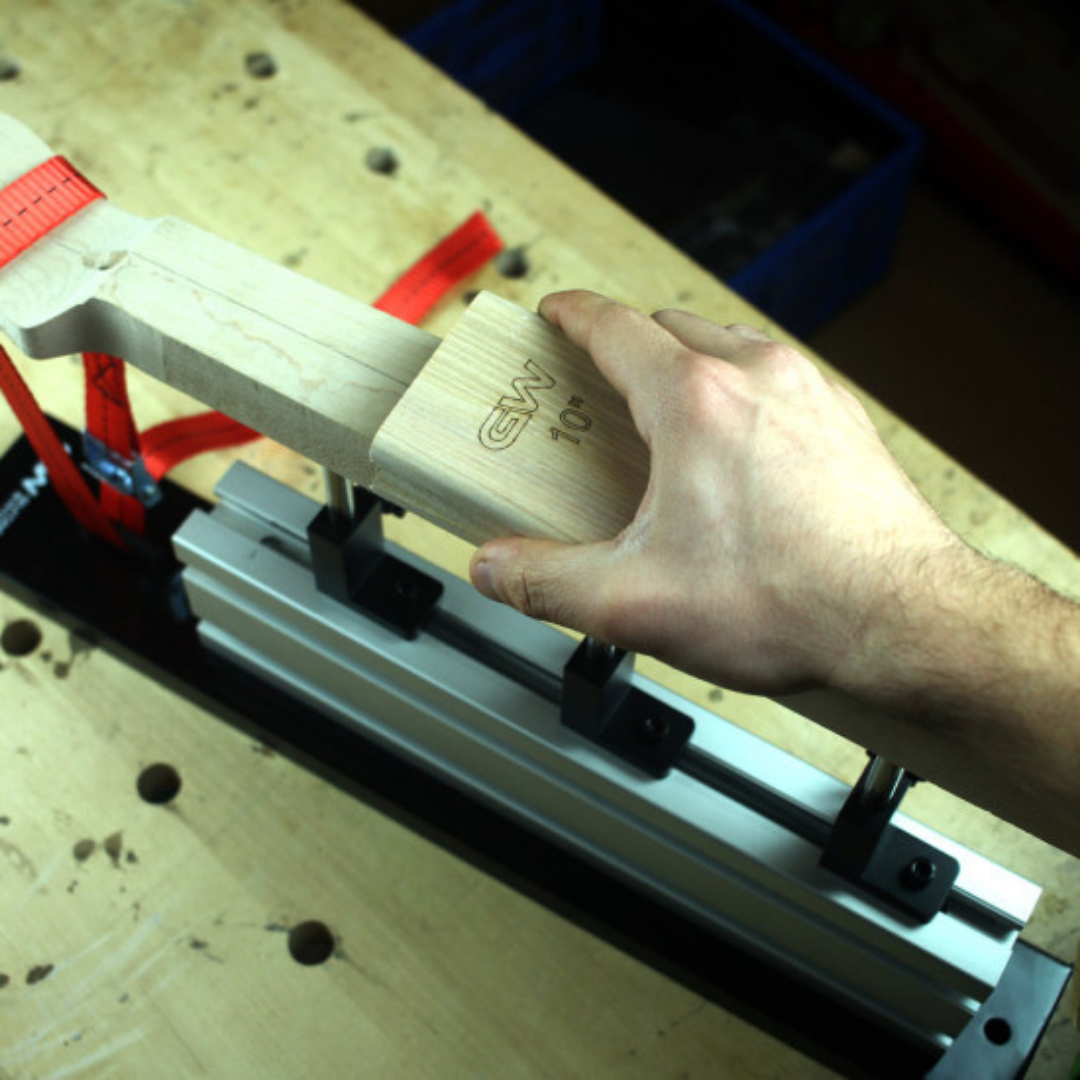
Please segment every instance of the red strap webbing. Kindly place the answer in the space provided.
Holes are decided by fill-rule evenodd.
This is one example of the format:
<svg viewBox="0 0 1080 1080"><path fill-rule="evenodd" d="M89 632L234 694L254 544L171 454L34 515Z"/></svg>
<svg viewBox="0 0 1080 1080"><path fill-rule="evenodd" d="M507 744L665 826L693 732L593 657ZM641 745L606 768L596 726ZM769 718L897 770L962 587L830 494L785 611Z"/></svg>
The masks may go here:
<svg viewBox="0 0 1080 1080"><path fill-rule="evenodd" d="M373 306L404 321L417 324L451 288L477 271L502 249L502 241L482 212L476 212L407 270L391 287L376 300Z"/></svg>
<svg viewBox="0 0 1080 1080"><path fill-rule="evenodd" d="M259 433L215 410L160 423L142 434L143 461L152 479L159 480L180 463L192 457L205 452L237 446L261 437Z"/></svg>

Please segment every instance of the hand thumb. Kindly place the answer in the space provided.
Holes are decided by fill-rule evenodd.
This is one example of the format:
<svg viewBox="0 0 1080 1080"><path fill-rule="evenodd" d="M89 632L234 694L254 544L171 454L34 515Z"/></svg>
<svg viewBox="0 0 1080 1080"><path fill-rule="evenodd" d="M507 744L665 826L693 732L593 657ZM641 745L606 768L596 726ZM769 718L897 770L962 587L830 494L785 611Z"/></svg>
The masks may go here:
<svg viewBox="0 0 1080 1080"><path fill-rule="evenodd" d="M532 617L588 633L595 633L598 614L598 583L604 576L611 553L611 543L569 544L548 540L513 538L490 541L474 554L470 568L471 583L486 597L503 602Z"/></svg>

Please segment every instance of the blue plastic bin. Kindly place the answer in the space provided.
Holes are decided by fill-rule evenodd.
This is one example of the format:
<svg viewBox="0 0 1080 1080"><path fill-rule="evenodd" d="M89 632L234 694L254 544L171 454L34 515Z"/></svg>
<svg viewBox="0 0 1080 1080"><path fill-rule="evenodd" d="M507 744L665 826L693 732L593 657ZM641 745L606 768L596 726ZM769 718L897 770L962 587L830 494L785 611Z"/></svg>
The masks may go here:
<svg viewBox="0 0 1080 1080"><path fill-rule="evenodd" d="M504 113L511 116L596 59L601 45L602 3L598 0L457 0L405 36L408 43L461 84Z"/></svg>
<svg viewBox="0 0 1080 1080"><path fill-rule="evenodd" d="M675 0L633 31L631 8L592 0L458 0L407 37L412 45L519 125L778 322L799 335L810 333L877 282L887 270L922 145L920 130L742 0ZM857 168L837 171L833 150L853 147ZM744 177L732 166L744 159L755 165ZM691 80L685 93L671 86L680 79ZM742 58L750 67L737 74L730 70ZM663 69L665 46L674 59Z"/></svg>
<svg viewBox="0 0 1080 1080"><path fill-rule="evenodd" d="M888 269L912 180L923 150L924 139L920 128L759 13L737 0L723 0L724 4L798 62L844 92L883 127L895 133L895 148L851 186L729 279L729 286L789 329L804 334L815 329L879 281Z"/></svg>

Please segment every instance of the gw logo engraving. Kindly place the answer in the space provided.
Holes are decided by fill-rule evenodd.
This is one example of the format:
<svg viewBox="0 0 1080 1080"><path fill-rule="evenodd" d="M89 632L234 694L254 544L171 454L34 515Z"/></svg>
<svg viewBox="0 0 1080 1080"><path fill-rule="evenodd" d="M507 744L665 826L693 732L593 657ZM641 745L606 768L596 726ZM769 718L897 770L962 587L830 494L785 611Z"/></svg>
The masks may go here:
<svg viewBox="0 0 1080 1080"><path fill-rule="evenodd" d="M481 445L492 451L505 450L513 444L538 410L538 403L533 391L547 390L555 385L555 381L532 358L525 361L525 374L512 379L512 394L501 397L479 429L478 436Z"/></svg>

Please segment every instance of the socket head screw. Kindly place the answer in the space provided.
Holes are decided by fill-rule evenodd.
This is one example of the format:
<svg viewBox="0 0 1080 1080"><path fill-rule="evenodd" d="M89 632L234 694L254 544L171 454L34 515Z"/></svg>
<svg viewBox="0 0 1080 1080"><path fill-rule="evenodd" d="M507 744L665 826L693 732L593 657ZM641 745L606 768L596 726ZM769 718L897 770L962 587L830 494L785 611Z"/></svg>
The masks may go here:
<svg viewBox="0 0 1080 1080"><path fill-rule="evenodd" d="M667 737L670 731L670 725L665 718L649 714L644 717L639 723L638 732L643 741L650 743L658 743Z"/></svg>
<svg viewBox="0 0 1080 1080"><path fill-rule="evenodd" d="M900 877L902 885L911 891L919 891L929 886L935 878L937 869L935 863L929 858L925 856L917 856L902 871Z"/></svg>

